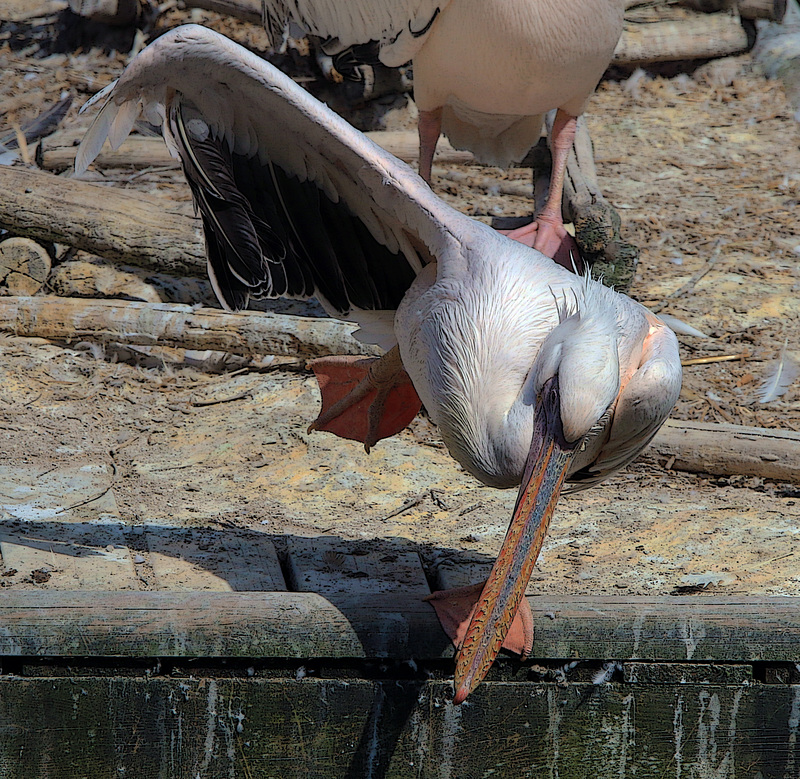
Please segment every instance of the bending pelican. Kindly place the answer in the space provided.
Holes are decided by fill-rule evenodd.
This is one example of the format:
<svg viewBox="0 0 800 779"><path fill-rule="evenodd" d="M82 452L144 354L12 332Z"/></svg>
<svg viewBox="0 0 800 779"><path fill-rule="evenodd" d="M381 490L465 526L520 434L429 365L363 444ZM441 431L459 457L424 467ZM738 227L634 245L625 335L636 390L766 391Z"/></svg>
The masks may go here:
<svg viewBox="0 0 800 779"><path fill-rule="evenodd" d="M75 169L84 171L107 138L119 146L140 113L160 125L169 148L180 157L204 222L210 278L224 307L244 308L251 296L317 297L331 315L360 322L363 338L381 344L388 352L376 361L322 361L323 383L339 388L316 423L322 428L339 423L346 434L371 443L405 426L423 401L453 457L482 483L504 489L520 484L516 508L500 554L467 622L455 673L457 704L481 681L499 650L519 606L565 478L584 487L598 482L634 458L660 427L677 399L681 377L676 337L658 318L629 298L561 268L539 253L446 206L409 167L385 152L263 60L210 30L190 24L165 34L135 57L118 81L98 96L106 101L78 150Z"/></svg>

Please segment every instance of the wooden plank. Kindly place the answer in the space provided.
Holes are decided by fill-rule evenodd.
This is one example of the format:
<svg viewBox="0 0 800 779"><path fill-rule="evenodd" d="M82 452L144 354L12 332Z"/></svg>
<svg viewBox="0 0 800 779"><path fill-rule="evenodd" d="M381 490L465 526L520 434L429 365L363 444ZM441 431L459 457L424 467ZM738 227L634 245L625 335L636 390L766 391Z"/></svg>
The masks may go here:
<svg viewBox="0 0 800 779"><path fill-rule="evenodd" d="M264 592L286 591L286 586L274 546L264 534L241 530L228 530L223 533L204 529L155 528L150 524L145 534L150 564L157 580L156 585L159 590L259 591Z"/></svg>
<svg viewBox="0 0 800 779"><path fill-rule="evenodd" d="M0 554L7 581L25 586L61 589L82 589L96 591L139 589L139 583L111 485L114 475L106 464L87 462L82 464L52 468L44 466L1 466L0 472Z"/></svg>
<svg viewBox="0 0 800 779"><path fill-rule="evenodd" d="M415 680L212 678L192 675L181 678L72 677L68 678L0 678L0 774L7 779L76 779L87 776L198 777L234 776L327 779L371 777L432 779L493 776L521 779L685 779L691 777L796 779L800 759L800 740L796 737L800 687L779 685L696 685L483 683L464 706L452 707L449 682Z"/></svg>
<svg viewBox="0 0 800 779"><path fill-rule="evenodd" d="M407 597L421 599L431 593L418 555L414 552L400 552L389 549L375 550L375 544L320 537L308 538L293 537L289 540L288 553L288 568L292 590L299 592L315 592L327 597L336 594L403 594Z"/></svg>
<svg viewBox="0 0 800 779"><path fill-rule="evenodd" d="M243 657L303 658L314 657L433 659L452 656L452 648L428 603L402 594L333 593L326 598L312 593L108 593L100 603L94 593L42 591L22 592L0 592L0 655L10 656ZM800 598L710 597L540 597L529 598L536 630L532 659L562 659L737 663L763 661L800 662Z"/></svg>
<svg viewBox="0 0 800 779"><path fill-rule="evenodd" d="M443 590L461 587L487 581L494 562L483 560L469 560L456 562L445 560L437 565L432 572L432 586L437 590ZM539 596L539 584L536 580L529 582L526 592L527 596Z"/></svg>

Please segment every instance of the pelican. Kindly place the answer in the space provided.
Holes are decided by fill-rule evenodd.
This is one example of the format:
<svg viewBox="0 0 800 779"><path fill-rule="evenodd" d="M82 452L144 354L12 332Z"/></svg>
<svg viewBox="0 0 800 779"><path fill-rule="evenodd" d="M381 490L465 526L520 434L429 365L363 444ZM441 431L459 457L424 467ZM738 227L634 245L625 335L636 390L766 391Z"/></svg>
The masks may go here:
<svg viewBox="0 0 800 779"><path fill-rule="evenodd" d="M290 21L327 40L326 52L341 55L346 49L371 41L378 42L380 62L395 67L413 60L414 99L419 111L419 172L430 185L432 159L442 130L455 148L471 150L481 162L505 167L521 160L540 137L544 113L557 108L551 132L553 163L548 200L534 222L508 234L554 258L563 244L571 245L563 224L561 206L565 170L578 119L610 61L622 31L626 0L338 0L264 0L265 21L273 41L278 40Z"/></svg>
<svg viewBox="0 0 800 779"><path fill-rule="evenodd" d="M643 306L593 280L569 272L538 252L445 205L411 169L365 137L263 60L209 29L190 25L168 32L137 55L118 80L94 98L104 102L77 152L75 168L81 173L97 155L106 139L119 146L140 114L160 125L169 148L181 159L203 221L211 281L224 308L241 309L255 296L317 297L331 315L359 322L361 339L380 344L387 352L377 359L333 358L315 361L323 391L323 410L314 427L335 430L368 446L408 424L423 402L454 459L482 483L500 488L520 487L509 531L487 583L464 604L439 597L433 604L452 633L463 636L455 673L455 703L461 703L486 674L514 622L522 624L522 647L529 649L533 637L523 595L565 478L583 487L596 483L631 460L655 434L677 400L681 377L675 334Z"/></svg>

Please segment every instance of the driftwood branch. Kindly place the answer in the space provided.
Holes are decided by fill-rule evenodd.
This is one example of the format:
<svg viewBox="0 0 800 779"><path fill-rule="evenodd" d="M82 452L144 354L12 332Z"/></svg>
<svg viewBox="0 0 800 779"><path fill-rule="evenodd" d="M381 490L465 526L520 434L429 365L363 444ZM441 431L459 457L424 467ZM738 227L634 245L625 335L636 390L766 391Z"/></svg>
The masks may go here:
<svg viewBox="0 0 800 779"><path fill-rule="evenodd" d="M205 253L199 220L176 211L169 199L138 193L134 194L56 176L44 172L0 166L0 225L14 233L40 241L62 243L109 259L177 275L204 275L206 266Z"/></svg>
<svg viewBox="0 0 800 779"><path fill-rule="evenodd" d="M132 167L139 169L154 167L159 168L180 168L180 162L171 156L161 138L132 135L114 152L107 143L94 162L94 168ZM63 130L43 139L37 149L36 160L38 165L47 170L64 171L73 165L78 145L85 134L85 130ZM417 163L419 139L416 131L374 131L365 134L374 142L407 163ZM441 164L448 163L470 164L475 161L471 152L455 150L445 138L441 138L437 147L436 161Z"/></svg>
<svg viewBox="0 0 800 779"><path fill-rule="evenodd" d="M69 341L88 340L129 345L152 345L201 350L214 350L247 356L270 354L310 358L335 354L375 354L375 347L361 344L351 336L357 325L332 319L301 317L261 312L232 313L214 309L195 309L186 305L53 297L0 297L0 331L23 336Z"/></svg>
<svg viewBox="0 0 800 779"><path fill-rule="evenodd" d="M671 461L671 467L678 470L708 473L716 475L737 475L754 476L784 482L800 483L800 434L794 431L769 429L728 424L718 424L669 420L653 440L652 447L657 453Z"/></svg>

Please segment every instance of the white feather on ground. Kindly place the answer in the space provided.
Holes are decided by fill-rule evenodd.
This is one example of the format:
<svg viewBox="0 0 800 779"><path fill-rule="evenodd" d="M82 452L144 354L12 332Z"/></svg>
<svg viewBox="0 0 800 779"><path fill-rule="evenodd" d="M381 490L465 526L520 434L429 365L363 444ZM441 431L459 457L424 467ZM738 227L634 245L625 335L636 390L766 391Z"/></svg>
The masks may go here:
<svg viewBox="0 0 800 779"><path fill-rule="evenodd" d="M786 393L791 385L800 374L800 366L797 362L787 351L788 338L781 352L779 360L774 363L759 389L758 399L762 403L767 403L777 399Z"/></svg>

